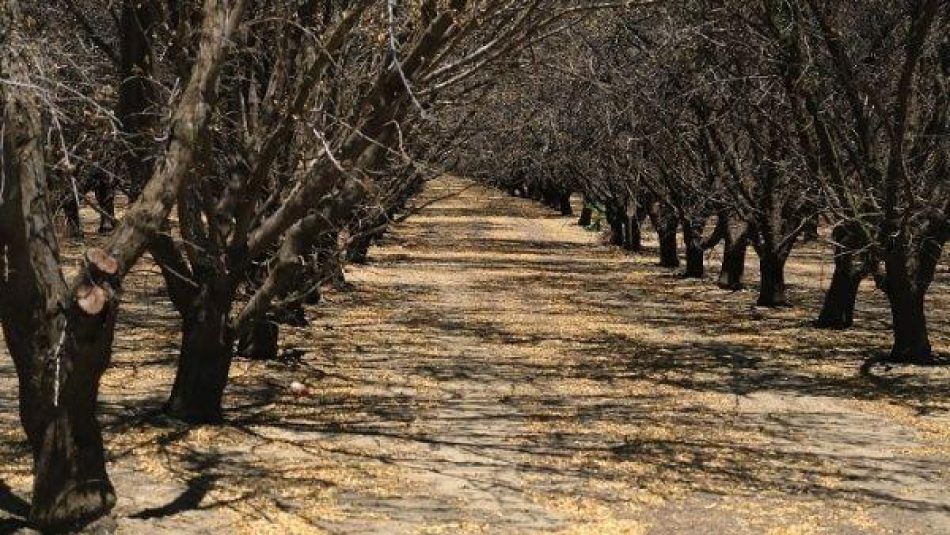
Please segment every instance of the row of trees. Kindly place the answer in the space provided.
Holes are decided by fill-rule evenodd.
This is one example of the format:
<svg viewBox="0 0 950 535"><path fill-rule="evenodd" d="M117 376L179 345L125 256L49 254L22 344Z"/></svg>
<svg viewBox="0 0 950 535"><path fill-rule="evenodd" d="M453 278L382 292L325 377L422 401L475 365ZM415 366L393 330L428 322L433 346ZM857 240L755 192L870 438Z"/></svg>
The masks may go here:
<svg viewBox="0 0 950 535"><path fill-rule="evenodd" d="M658 233L662 266L679 266L676 233L679 228L685 247L685 277L703 277L703 250L725 243L719 286L733 290L741 287L747 248L755 250L760 266L759 306L787 306L784 267L795 245L816 236L819 220L830 225L835 249L835 273L815 325L826 328L850 327L860 280L873 273L891 302L894 342L889 361L928 362L933 358L923 306L950 231L950 182L947 163L950 144L950 5L939 0L821 2L807 0L669 2L617 18L594 19L548 46L532 75L514 78L474 115L473 126L480 132L467 147L470 169L513 190L528 192L554 206L568 192L582 192L587 203L582 224L593 206L604 212L615 244L640 248L640 222L648 217Z"/></svg>
<svg viewBox="0 0 950 535"><path fill-rule="evenodd" d="M435 174L462 135L468 105L479 102L526 51L611 3L544 0L170 0L59 0L52 2L0 0L0 100L3 104L0 227L0 321L19 378L21 419L34 455L34 486L30 519L41 529L69 529L105 514L116 502L95 411L100 378L109 365L123 279L146 253L161 267L167 294L181 317L181 346L174 383L164 410L171 416L192 423L220 422L229 367L236 352L260 358L276 352L276 316L319 298L320 284L341 278L341 262L365 259L366 249L428 177ZM79 271L67 278L54 225L54 213L64 198L76 206L90 183L102 190L113 184L125 191L130 203L117 220L106 203L98 204L108 236L99 247L85 247Z"/></svg>

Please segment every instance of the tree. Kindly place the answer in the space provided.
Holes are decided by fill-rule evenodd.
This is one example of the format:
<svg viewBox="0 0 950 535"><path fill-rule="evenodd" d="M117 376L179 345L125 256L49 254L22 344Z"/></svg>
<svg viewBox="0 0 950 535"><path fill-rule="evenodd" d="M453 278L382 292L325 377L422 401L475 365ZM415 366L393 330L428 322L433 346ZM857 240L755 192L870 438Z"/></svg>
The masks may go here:
<svg viewBox="0 0 950 535"><path fill-rule="evenodd" d="M94 412L100 377L109 363L121 281L161 226L170 211L194 157L194 149L208 122L208 109L225 54L227 41L241 19L244 3L205 0L198 57L174 109L162 162L155 170L136 203L130 207L103 249L88 249L81 271L67 282L60 265L58 247L53 231L43 143L47 129L40 85L32 79L36 57L25 34L13 28L29 28L14 0L0 2L0 73L3 107L3 194L0 211L0 248L3 252L0 311L5 336L19 376L21 419L34 455L34 488L30 519L41 529L60 529L79 525L110 510L116 497L106 471L101 434Z"/></svg>

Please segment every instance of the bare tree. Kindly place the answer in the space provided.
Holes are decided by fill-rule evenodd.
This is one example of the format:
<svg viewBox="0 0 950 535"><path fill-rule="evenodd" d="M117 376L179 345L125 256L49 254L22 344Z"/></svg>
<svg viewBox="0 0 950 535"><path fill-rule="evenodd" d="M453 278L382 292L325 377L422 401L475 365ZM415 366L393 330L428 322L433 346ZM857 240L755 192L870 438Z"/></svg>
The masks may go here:
<svg viewBox="0 0 950 535"><path fill-rule="evenodd" d="M176 104L163 157L138 200L125 214L104 248L87 250L81 271L67 283L61 269L57 241L53 232L43 143L47 129L40 85L31 79L33 56L27 37L12 28L24 27L14 0L4 0L0 14L3 29L0 66L3 95L3 195L0 207L0 248L4 253L3 278L0 282L0 309L6 341L16 364L20 384L21 418L33 451L35 476L31 520L42 529L59 529L83 523L111 509L116 499L105 468L101 434L94 412L100 376L109 363L121 281L163 223L177 197L194 157L194 149L208 122L208 110L228 42L241 17L244 5L241 1L227 5L216 0L206 0L203 10L202 37L198 58Z"/></svg>

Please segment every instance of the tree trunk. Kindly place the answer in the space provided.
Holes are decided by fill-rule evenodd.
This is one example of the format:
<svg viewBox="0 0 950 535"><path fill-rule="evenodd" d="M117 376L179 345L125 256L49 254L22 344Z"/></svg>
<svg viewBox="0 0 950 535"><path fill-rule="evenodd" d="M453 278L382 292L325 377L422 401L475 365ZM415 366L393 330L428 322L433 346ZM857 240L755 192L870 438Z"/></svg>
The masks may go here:
<svg viewBox="0 0 950 535"><path fill-rule="evenodd" d="M18 362L21 395L20 402L21 420L28 436L34 459L34 484L30 520L42 529L73 529L99 517L111 510L115 503L115 492L107 473L101 430L95 415L97 397L101 377L109 363L115 316L108 314L103 317L82 317L82 312L74 309L64 338L76 341L63 344L60 370L66 376L60 379L59 397L55 405L39 383L38 369L20 371L22 364ZM8 337L17 333L5 333Z"/></svg>
<svg viewBox="0 0 950 535"><path fill-rule="evenodd" d="M591 225L593 215L593 211L591 207L587 205L585 200L585 203L582 209L581 214L578 220L577 224L582 227L586 227Z"/></svg>
<svg viewBox="0 0 950 535"><path fill-rule="evenodd" d="M116 109L116 114L123 132L127 137L127 144L122 156L129 177L128 188L129 196L133 200L138 197L153 170L150 158L153 154L153 144L151 132L159 118L150 108L155 104L156 100L151 78L154 68L151 39L157 22L157 11L152 3L133 0L123 0L118 28L120 81Z"/></svg>
<svg viewBox="0 0 950 535"><path fill-rule="evenodd" d="M678 257L678 253L675 229L675 224L672 229L661 230L658 234L660 243L660 260L659 265L663 267L674 268L679 267L680 261Z"/></svg>
<svg viewBox="0 0 950 535"><path fill-rule="evenodd" d="M928 333L924 309L924 293L912 291L904 285L893 281L889 275L887 293L891 307L893 323L894 344L888 360L893 362L926 364L933 361L933 355Z"/></svg>
<svg viewBox="0 0 950 535"><path fill-rule="evenodd" d="M835 260L836 265L831 283L825 295L823 305L818 318L815 322L815 326L820 328L843 329L853 325L853 313L860 284L864 276L863 273L855 271L852 267L854 253L841 253Z"/></svg>
<svg viewBox="0 0 950 535"><path fill-rule="evenodd" d="M80 214L80 208L71 190L65 196L62 204L67 228L67 233L70 238L78 241L82 240L84 236Z"/></svg>
<svg viewBox="0 0 950 535"><path fill-rule="evenodd" d="M573 209L570 200L571 196L570 191L566 193L561 193L559 196L559 206L560 212L562 216L573 216Z"/></svg>
<svg viewBox="0 0 950 535"><path fill-rule="evenodd" d="M686 269L684 273L684 277L689 278L703 278L704 274L704 254L702 228L702 222L699 221L683 219L681 224L686 251Z"/></svg>
<svg viewBox="0 0 950 535"><path fill-rule="evenodd" d="M238 353L241 357L256 360L273 360L277 358L278 352L279 326L272 321L266 319L254 323L249 332L241 335L238 346Z"/></svg>
<svg viewBox="0 0 950 535"><path fill-rule="evenodd" d="M835 267L831 283L826 293L822 309L815 323L815 327L824 328L841 329L849 327L853 324L853 314L859 287L862 280L875 266L877 262L872 256L866 236L859 225L851 223L845 223L835 227L833 234L835 245Z"/></svg>
<svg viewBox="0 0 950 535"><path fill-rule="evenodd" d="M925 295L934 278L937 264L942 255L943 247L947 237L946 222L938 213L935 221L926 222L916 229L920 234L909 238L910 230L906 229L899 233L887 232L885 236L893 236L883 252L886 271L884 285L892 313L894 343L888 359L893 362L927 364L933 362L934 358L929 338L924 307Z"/></svg>
<svg viewBox="0 0 950 535"><path fill-rule="evenodd" d="M107 174L99 172L94 172L90 178L93 182L94 192L98 206L100 210L100 224L98 228L98 233L102 235L111 233L115 227L115 183Z"/></svg>
<svg viewBox="0 0 950 535"><path fill-rule="evenodd" d="M41 530L75 529L113 509L116 494L107 474L101 432L95 416L96 400L101 375L109 363L115 320L116 301L110 284L99 276L105 273L84 268L82 294L72 292L59 268L58 246L52 223L43 142L45 134L39 107L32 97L11 85L0 84L0 103L2 110L0 169L0 281L0 322L18 377L20 418L33 453L33 490L30 521ZM18 52L0 39L0 78L28 80L26 65ZM0 37L10 26L13 16L10 3L0 3ZM95 258L87 258L93 266Z"/></svg>
<svg viewBox="0 0 950 535"><path fill-rule="evenodd" d="M617 246L623 246L625 242L625 238L623 218L618 215L618 212L609 209L606 216L611 229L609 244Z"/></svg>
<svg viewBox="0 0 950 535"><path fill-rule="evenodd" d="M177 419L192 423L220 423L223 418L222 401L233 353L234 337L229 321L233 298L227 288L216 287L212 284L204 287L197 303L183 315L182 340L177 371L171 394L165 406L165 413Z"/></svg>
<svg viewBox="0 0 950 535"><path fill-rule="evenodd" d="M724 244L722 265L719 276L718 283L719 288L735 291L741 290L744 286L742 280L744 275L746 255L749 242L748 229L741 230L736 235L731 228L726 228L723 236Z"/></svg>
<svg viewBox="0 0 950 535"><path fill-rule="evenodd" d="M818 241L819 237L819 216L816 214L810 217L809 217L802 232L802 241L806 243Z"/></svg>
<svg viewBox="0 0 950 535"><path fill-rule="evenodd" d="M678 255L676 235L677 225L677 219L672 215L668 209L658 206L654 204L648 212L651 222L658 235L660 260L659 265L663 267L674 268L679 267L680 263Z"/></svg>
<svg viewBox="0 0 950 535"><path fill-rule="evenodd" d="M108 365L115 317L79 318L76 311L65 327L65 319L31 329L30 333L19 332L14 321L4 321L5 332L18 372L20 396L20 417L31 447L34 463L34 482L30 520L39 528L45 530L75 529L111 510L115 503L115 492L107 473L101 430L95 415L96 401L101 375ZM67 330L55 346L42 343L59 326ZM49 356L59 350L59 368ZM59 394L56 399L57 381Z"/></svg>
<svg viewBox="0 0 950 535"><path fill-rule="evenodd" d="M642 236L638 216L634 215L626 217L624 226L625 228L625 241L624 245L627 250L634 252L640 252L642 249Z"/></svg>
<svg viewBox="0 0 950 535"><path fill-rule="evenodd" d="M786 288L784 276L784 269L787 258L783 256L770 251L763 250L759 252L760 260L760 288L757 305L768 307L780 307L789 305L786 294Z"/></svg>

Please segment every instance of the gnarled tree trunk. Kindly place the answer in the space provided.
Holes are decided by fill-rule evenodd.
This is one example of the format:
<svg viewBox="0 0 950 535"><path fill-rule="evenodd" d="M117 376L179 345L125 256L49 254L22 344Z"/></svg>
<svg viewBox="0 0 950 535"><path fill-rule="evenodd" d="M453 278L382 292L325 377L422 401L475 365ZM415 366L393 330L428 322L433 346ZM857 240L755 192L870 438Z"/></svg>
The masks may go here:
<svg viewBox="0 0 950 535"><path fill-rule="evenodd" d="M746 255L749 244L749 226L744 223L737 223L735 228L727 219L724 224L723 244L723 255L722 264L717 284L720 288L735 291L741 290L743 286L742 280L744 275Z"/></svg>
<svg viewBox="0 0 950 535"><path fill-rule="evenodd" d="M195 302L183 312L182 340L177 371L171 394L165 406L165 412L176 419L193 423L217 423L223 420L222 400L234 351L234 335L230 323L230 314L233 302L233 292L227 276L211 277L203 285Z"/></svg>
<svg viewBox="0 0 950 535"><path fill-rule="evenodd" d="M757 306L774 307L788 306L789 302L786 294L785 273L786 255L767 250L759 250L760 286Z"/></svg>
<svg viewBox="0 0 950 535"><path fill-rule="evenodd" d="M573 208L570 201L571 197L571 193L569 192L559 192L559 209L562 216L573 216Z"/></svg>
<svg viewBox="0 0 950 535"><path fill-rule="evenodd" d="M100 378L109 361L115 322L115 299L110 285L90 271L80 294L70 291L59 267L58 247L52 224L43 148L44 130L38 104L29 92L0 84L0 103L2 107L2 197L0 201L0 312L5 340L15 364L19 383L20 417L33 453L34 481L30 520L41 530L73 529L108 512L115 503L115 492L107 474L101 432L94 413ZM11 2L0 4L0 78L29 81L28 62L6 43L6 31L15 18Z"/></svg>
<svg viewBox="0 0 950 535"><path fill-rule="evenodd" d="M655 204L648 213L652 224L658 235L660 260L659 265L663 267L674 268L679 267L680 263L678 253L676 234L677 226L677 219L670 209Z"/></svg>
<svg viewBox="0 0 950 535"><path fill-rule="evenodd" d="M884 289L890 303L893 322L894 343L888 359L893 362L926 364L932 362L934 357L930 343L924 307L926 293L935 276L936 266L941 257L948 233L948 222L942 214L936 213L925 221L919 222L916 229L903 229L899 232L884 232L885 244L883 257L886 270Z"/></svg>
<svg viewBox="0 0 950 535"><path fill-rule="evenodd" d="M631 216L627 216L624 225L625 233L624 248L632 252L640 252L642 249L642 236L640 226L640 222L638 216L635 214Z"/></svg>
<svg viewBox="0 0 950 535"><path fill-rule="evenodd" d="M861 229L854 224L846 223L836 227L833 234L835 241L835 269L818 318L815 322L815 326L820 328L841 329L850 327L853 323L853 315L857 296L861 281L874 269L876 262L872 257L868 241Z"/></svg>
<svg viewBox="0 0 950 535"><path fill-rule="evenodd" d="M686 252L686 268L684 273L684 277L689 278L703 278L704 274L704 262L703 231L704 221L700 219L682 218L681 225Z"/></svg>
<svg viewBox="0 0 950 535"><path fill-rule="evenodd" d="M577 221L578 226L586 227L592 224L593 211L585 198L584 202L578 222Z"/></svg>

